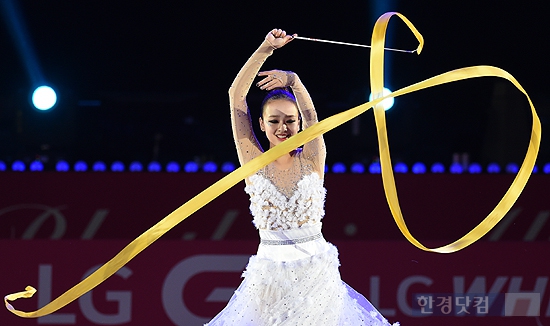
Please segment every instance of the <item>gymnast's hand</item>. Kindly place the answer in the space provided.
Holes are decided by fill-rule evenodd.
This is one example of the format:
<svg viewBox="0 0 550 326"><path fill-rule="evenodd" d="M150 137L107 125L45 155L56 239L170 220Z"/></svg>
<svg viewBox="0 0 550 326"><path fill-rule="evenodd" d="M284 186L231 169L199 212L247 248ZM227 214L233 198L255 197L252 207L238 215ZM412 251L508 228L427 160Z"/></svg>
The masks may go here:
<svg viewBox="0 0 550 326"><path fill-rule="evenodd" d="M272 29L266 36L266 40L270 43L273 48L277 49L282 47L294 39L294 37L298 35L297 34L289 35L287 35L285 31L280 29Z"/></svg>
<svg viewBox="0 0 550 326"><path fill-rule="evenodd" d="M256 84L260 89L265 90L271 90L275 88L281 88L290 86L294 86L293 85L295 78L295 73L290 71L275 70L263 71L258 73L258 76L266 76Z"/></svg>

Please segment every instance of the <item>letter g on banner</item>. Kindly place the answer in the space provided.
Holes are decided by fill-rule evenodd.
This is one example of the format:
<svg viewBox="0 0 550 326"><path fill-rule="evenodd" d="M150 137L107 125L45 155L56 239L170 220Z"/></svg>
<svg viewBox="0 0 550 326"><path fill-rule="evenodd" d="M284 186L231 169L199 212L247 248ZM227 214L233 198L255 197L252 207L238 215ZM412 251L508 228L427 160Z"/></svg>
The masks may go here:
<svg viewBox="0 0 550 326"><path fill-rule="evenodd" d="M249 255L196 255L181 261L168 273L162 288L162 298L163 306L170 320L176 325L201 325L208 322L210 318L204 318L196 315L188 310L183 299L183 291L186 284L193 276L205 272L242 272L249 260ZM234 289L224 289L217 288L210 294L210 298L215 293L234 291Z"/></svg>

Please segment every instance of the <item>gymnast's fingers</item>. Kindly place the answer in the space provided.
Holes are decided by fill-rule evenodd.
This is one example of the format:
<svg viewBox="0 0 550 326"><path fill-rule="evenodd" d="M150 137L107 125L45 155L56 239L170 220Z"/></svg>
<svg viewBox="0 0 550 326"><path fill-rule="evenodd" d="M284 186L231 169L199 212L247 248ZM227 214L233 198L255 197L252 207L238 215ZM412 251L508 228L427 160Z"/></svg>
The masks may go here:
<svg viewBox="0 0 550 326"><path fill-rule="evenodd" d="M279 87L283 87L279 79L273 78L266 83L261 86L260 85L260 89L269 91L273 89Z"/></svg>

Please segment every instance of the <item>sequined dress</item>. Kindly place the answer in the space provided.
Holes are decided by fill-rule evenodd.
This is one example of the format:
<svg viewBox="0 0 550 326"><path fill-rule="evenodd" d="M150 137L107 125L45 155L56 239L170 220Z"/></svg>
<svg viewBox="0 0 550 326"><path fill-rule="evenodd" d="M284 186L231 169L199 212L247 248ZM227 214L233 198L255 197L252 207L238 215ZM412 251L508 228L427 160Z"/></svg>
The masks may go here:
<svg viewBox="0 0 550 326"><path fill-rule="evenodd" d="M324 212L325 189L323 185L324 162L326 154L323 139L319 137L294 152L291 166L285 170L280 170L271 163L246 180L245 192L250 195L250 208L255 226L259 231L261 241L256 255L252 256L243 274L244 279L224 309L206 325L210 326L291 326L311 325L316 326L375 326L390 325L384 317L362 296L340 279L338 253L336 247L326 241L322 234L322 220ZM253 134L245 98L252 80L267 57L272 54L273 49L266 40L241 69L230 90L231 112L235 139L240 160L243 164L261 153L261 148ZM303 118L303 129L318 121L309 95L295 74L288 82L297 98L298 107Z"/></svg>

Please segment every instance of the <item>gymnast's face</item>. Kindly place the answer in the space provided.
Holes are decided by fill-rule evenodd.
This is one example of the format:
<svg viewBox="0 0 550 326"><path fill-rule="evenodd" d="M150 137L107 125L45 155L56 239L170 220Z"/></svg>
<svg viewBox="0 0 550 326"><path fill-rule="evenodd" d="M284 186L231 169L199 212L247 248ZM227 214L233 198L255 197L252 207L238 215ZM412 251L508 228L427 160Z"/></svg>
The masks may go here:
<svg viewBox="0 0 550 326"><path fill-rule="evenodd" d="M270 143L270 148L271 148L284 141L294 135L299 131L299 115L297 107L292 101L284 99L278 99L269 101L265 104L262 117L259 120L261 129L266 135Z"/></svg>

